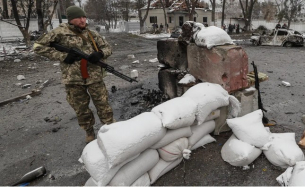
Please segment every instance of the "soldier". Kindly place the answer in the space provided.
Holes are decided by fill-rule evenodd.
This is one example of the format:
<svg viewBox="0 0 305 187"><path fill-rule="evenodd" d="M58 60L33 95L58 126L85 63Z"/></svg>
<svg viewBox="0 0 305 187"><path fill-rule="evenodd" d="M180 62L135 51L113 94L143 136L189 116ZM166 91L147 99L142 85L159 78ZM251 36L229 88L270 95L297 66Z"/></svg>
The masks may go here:
<svg viewBox="0 0 305 187"><path fill-rule="evenodd" d="M80 8L76 6L69 6L66 11L68 23L63 23L58 27L46 34L45 34L36 41L33 47L35 53L46 57L52 60L59 60L62 74L62 82L65 86L67 95L66 99L76 113L80 127L86 131L86 144L95 139L95 135L93 127L95 123L94 115L89 108L90 96L97 110L97 113L102 123L106 124L110 124L114 122L112 109L108 103L108 92L103 81L103 71L96 63L100 60L105 61L112 53L110 45L96 31L90 30L87 28L85 12ZM89 54L89 62L71 53L60 52L49 45L54 42L69 48L75 47L87 54Z"/></svg>

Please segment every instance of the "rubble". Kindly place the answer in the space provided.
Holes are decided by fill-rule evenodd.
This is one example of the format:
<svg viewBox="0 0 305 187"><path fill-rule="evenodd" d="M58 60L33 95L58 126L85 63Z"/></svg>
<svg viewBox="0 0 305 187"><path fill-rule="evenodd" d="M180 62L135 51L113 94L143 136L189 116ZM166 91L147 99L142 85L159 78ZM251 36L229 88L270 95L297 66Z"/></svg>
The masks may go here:
<svg viewBox="0 0 305 187"><path fill-rule="evenodd" d="M18 75L17 78L17 80L25 80L25 76L23 75Z"/></svg>

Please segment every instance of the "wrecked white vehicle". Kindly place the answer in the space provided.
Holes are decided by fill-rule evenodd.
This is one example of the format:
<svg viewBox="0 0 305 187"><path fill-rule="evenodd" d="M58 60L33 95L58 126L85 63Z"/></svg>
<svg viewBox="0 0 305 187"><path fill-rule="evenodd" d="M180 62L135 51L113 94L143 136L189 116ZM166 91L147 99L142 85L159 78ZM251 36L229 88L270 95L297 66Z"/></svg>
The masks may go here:
<svg viewBox="0 0 305 187"><path fill-rule="evenodd" d="M301 34L297 31L296 31L289 29L274 29L269 33L264 32L261 34L255 34L253 33L250 40L251 41L253 45L263 45L282 46L288 47L297 46L304 46L303 38Z"/></svg>

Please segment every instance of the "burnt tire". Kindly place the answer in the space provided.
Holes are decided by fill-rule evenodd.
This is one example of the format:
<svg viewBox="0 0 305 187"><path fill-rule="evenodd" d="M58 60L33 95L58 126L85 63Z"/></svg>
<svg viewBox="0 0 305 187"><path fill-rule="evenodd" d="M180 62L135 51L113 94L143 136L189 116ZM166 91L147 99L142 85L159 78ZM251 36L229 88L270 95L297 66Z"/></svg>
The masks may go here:
<svg viewBox="0 0 305 187"><path fill-rule="evenodd" d="M290 42L286 42L284 45L284 47L292 47L294 45Z"/></svg>
<svg viewBox="0 0 305 187"><path fill-rule="evenodd" d="M251 43L255 46L258 46L259 45L259 41L255 40Z"/></svg>

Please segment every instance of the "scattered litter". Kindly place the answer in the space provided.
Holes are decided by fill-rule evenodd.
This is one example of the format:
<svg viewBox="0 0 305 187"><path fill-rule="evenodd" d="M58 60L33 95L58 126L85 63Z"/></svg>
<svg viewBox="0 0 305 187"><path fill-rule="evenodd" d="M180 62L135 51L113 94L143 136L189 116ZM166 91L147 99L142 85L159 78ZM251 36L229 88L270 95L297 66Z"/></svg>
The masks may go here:
<svg viewBox="0 0 305 187"><path fill-rule="evenodd" d="M14 62L17 63L22 61L19 59L15 59Z"/></svg>
<svg viewBox="0 0 305 187"><path fill-rule="evenodd" d="M128 65L124 65L118 68L121 70L123 70L129 68L129 66Z"/></svg>
<svg viewBox="0 0 305 187"><path fill-rule="evenodd" d="M152 59L150 59L149 62L154 63L158 62L158 59L156 58Z"/></svg>
<svg viewBox="0 0 305 187"><path fill-rule="evenodd" d="M136 70L132 70L131 73L131 78L137 78L138 76L138 71Z"/></svg>
<svg viewBox="0 0 305 187"><path fill-rule="evenodd" d="M21 86L23 84L21 83L15 83L16 86Z"/></svg>
<svg viewBox="0 0 305 187"><path fill-rule="evenodd" d="M263 168L262 171L266 172L268 170L265 168Z"/></svg>
<svg viewBox="0 0 305 187"><path fill-rule="evenodd" d="M289 82L283 81L282 80L282 84L286 86L286 87L290 87L291 85Z"/></svg>
<svg viewBox="0 0 305 187"><path fill-rule="evenodd" d="M25 78L26 77L22 75L18 75L17 78L17 80L24 80Z"/></svg>
<svg viewBox="0 0 305 187"><path fill-rule="evenodd" d="M24 84L22 87L23 89L31 87L31 84Z"/></svg>
<svg viewBox="0 0 305 187"><path fill-rule="evenodd" d="M140 63L139 62L139 60L135 60L137 61L133 61L132 64Z"/></svg>
<svg viewBox="0 0 305 187"><path fill-rule="evenodd" d="M61 63L55 63L52 65L57 66L61 65L59 64Z"/></svg>
<svg viewBox="0 0 305 187"><path fill-rule="evenodd" d="M33 98L29 95L27 95L26 98L28 100L32 99Z"/></svg>
<svg viewBox="0 0 305 187"><path fill-rule="evenodd" d="M128 55L127 57L128 59L132 59L136 57L133 55Z"/></svg>
<svg viewBox="0 0 305 187"><path fill-rule="evenodd" d="M246 165L248 166L243 166L243 169L241 170L249 170L250 168L250 166Z"/></svg>

